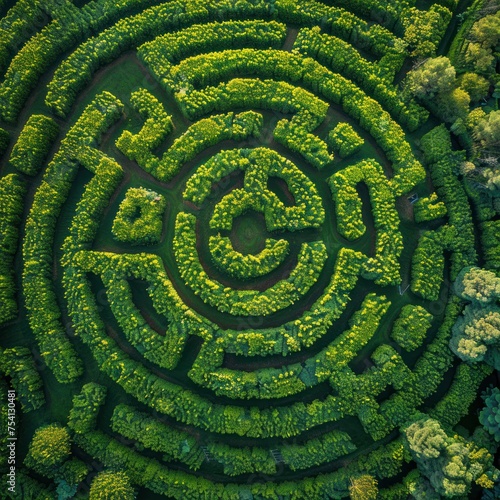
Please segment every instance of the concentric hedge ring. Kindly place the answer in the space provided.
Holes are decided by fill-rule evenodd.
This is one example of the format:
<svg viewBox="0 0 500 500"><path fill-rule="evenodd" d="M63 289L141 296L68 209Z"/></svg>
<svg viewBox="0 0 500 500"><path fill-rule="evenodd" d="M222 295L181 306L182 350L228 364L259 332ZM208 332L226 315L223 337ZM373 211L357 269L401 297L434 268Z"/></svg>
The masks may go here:
<svg viewBox="0 0 500 500"><path fill-rule="evenodd" d="M114 6L108 21L90 23L96 31L63 59L40 95L45 101L44 113L59 117L31 116L21 132L16 147L38 150L40 166L59 132L41 183L35 183L22 241L22 289L30 327L41 354L59 384L98 380L104 387L124 389L110 399L96 383L79 386L68 421L74 445L106 466L125 470L133 485L176 498L340 498L348 494L350 479L365 471L381 479L397 477L408 457L396 432L411 416L425 410L452 426L460 420L463 410L449 410L460 392L465 412L488 369L452 368L453 354L447 349L451 328L460 311L456 298L448 302L449 282L463 266L476 264L473 236L454 242L454 233L473 234L470 210L453 204L443 184L456 181L451 189L464 191L454 176L436 172L451 172L446 148L426 151L426 165L440 198L433 194L422 163L415 156L406 132L417 130L428 118L424 109L401 96L393 81L405 59L397 33L362 19L367 13L357 3L352 12L316 2L236 2L127 2ZM55 55L65 43L84 35L50 25L32 40L39 66L27 65L24 48L13 61L0 88L0 111L4 120L15 120L31 85L53 62L39 46L45 39ZM406 196L416 191L421 195L414 212L424 222L414 223ZM20 171L27 175L37 174L37 158ZM28 128L53 132L33 140ZM15 72L24 75L19 88L14 88ZM442 386L443 377L454 377L451 386ZM119 444L118 435L136 445ZM422 139L431 142L438 129ZM130 75L121 81L120 67Z"/></svg>

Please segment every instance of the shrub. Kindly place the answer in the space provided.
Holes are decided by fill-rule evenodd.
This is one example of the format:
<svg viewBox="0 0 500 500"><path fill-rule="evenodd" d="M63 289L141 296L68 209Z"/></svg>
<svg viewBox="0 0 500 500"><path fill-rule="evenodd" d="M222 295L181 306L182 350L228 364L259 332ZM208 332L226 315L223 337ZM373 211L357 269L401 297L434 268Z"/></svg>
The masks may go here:
<svg viewBox="0 0 500 500"><path fill-rule="evenodd" d="M112 231L113 236L119 241L136 245L152 245L160 242L163 225L163 216L166 206L166 201L163 196L151 190L143 188L130 188L127 192L125 198L121 203L117 214L113 222Z"/></svg>
<svg viewBox="0 0 500 500"><path fill-rule="evenodd" d="M10 174L0 178L0 235L2 235L2 241L0 245L0 324L13 319L17 316L18 310L16 295L16 289L14 279L14 256L17 252L19 231L19 227L23 210L23 200L26 190L25 186L17 174Z"/></svg>
<svg viewBox="0 0 500 500"><path fill-rule="evenodd" d="M432 193L429 197L420 198L413 204L414 210L414 218L417 223L431 221L443 217L447 214L446 206L443 201L439 201L439 198L436 193Z"/></svg>
<svg viewBox="0 0 500 500"><path fill-rule="evenodd" d="M0 352L0 359L2 367L2 371L11 378L12 385L16 390L24 412L28 412L36 410L45 404L45 400L42 380L35 366L33 358L29 349L22 347L14 347Z"/></svg>
<svg viewBox="0 0 500 500"><path fill-rule="evenodd" d="M134 489L131 485L128 477L124 472L118 471L102 471L93 480L90 488L89 495L90 500L134 500L136 496Z"/></svg>
<svg viewBox="0 0 500 500"><path fill-rule="evenodd" d="M401 312L392 329L391 336L399 345L408 351L414 350L422 345L428 330L431 326L432 315L426 311L423 307L416 305L407 305L402 308Z"/></svg>
<svg viewBox="0 0 500 500"><path fill-rule="evenodd" d="M28 175L36 175L41 169L50 149L59 133L59 128L56 122L52 119L43 115L31 115L21 132L16 143L13 148L10 161L18 170Z"/></svg>
<svg viewBox="0 0 500 500"><path fill-rule="evenodd" d="M57 466L61 464L70 457L70 436L67 429L56 424L51 424L37 429L30 444L27 456L25 460L26 465L38 471L52 471Z"/></svg>
<svg viewBox="0 0 500 500"><path fill-rule="evenodd" d="M364 144L364 140L355 132L351 125L344 123L338 123L332 131L330 132L328 137L330 145L338 152L340 156L344 158L354 153Z"/></svg>

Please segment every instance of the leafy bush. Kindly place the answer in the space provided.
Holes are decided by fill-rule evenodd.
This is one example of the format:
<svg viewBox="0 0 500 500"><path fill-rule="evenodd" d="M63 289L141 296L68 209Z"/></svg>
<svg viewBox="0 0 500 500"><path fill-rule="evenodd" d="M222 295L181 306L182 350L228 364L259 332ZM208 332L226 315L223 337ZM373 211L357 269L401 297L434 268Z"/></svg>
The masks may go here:
<svg viewBox="0 0 500 500"><path fill-rule="evenodd" d="M330 132L328 137L330 145L338 152L340 156L344 158L354 153L364 144L364 140L355 132L350 124L341 122L336 125L334 129Z"/></svg>
<svg viewBox="0 0 500 500"><path fill-rule="evenodd" d="M247 279L266 275L282 264L289 252L289 244L287 240L282 240L266 239L265 247L259 254L255 255L251 254L245 255L239 252L235 251L229 238L219 235L211 236L209 240L209 246L211 255L214 262L219 269L238 279Z"/></svg>
<svg viewBox="0 0 500 500"><path fill-rule="evenodd" d="M500 442L500 388L495 387L483 395L485 406L481 411L479 415L479 420L480 422L490 434L494 436L495 441Z"/></svg>
<svg viewBox="0 0 500 500"><path fill-rule="evenodd" d="M166 201L163 196L151 190L143 188L130 188L127 192L124 199L121 203L117 214L113 222L112 231L113 236L119 241L129 243L133 245L152 245L160 242L163 225L163 216L166 206Z"/></svg>
<svg viewBox="0 0 500 500"><path fill-rule="evenodd" d="M0 245L0 324L10 320L17 316L18 310L15 290L14 275L14 255L16 254L18 245L19 227L23 210L23 198L26 191L25 185L16 174L10 174L0 179L0 234L2 237L2 241Z"/></svg>
<svg viewBox="0 0 500 500"><path fill-rule="evenodd" d="M439 201L439 198L436 193L432 193L429 197L424 198L420 198L413 204L414 210L414 218L417 223L431 221L443 217L447 214L446 206L443 201Z"/></svg>
<svg viewBox="0 0 500 500"><path fill-rule="evenodd" d="M42 167L50 149L58 134L59 128L56 122L52 119L43 115L31 115L21 132L17 141L13 148L10 161L19 171L29 175L36 175Z"/></svg>
<svg viewBox="0 0 500 500"><path fill-rule="evenodd" d="M432 315L426 311L423 307L416 305L407 305L402 308L401 312L392 329L391 336L399 345L408 351L414 350L422 345L428 330L431 326Z"/></svg>
<svg viewBox="0 0 500 500"><path fill-rule="evenodd" d="M40 376L35 367L34 361L31 352L26 347L14 347L0 352L0 358L2 370L6 375L11 377L11 382L17 393L16 395L21 403L24 412L28 412L36 410L45 404L45 399L43 389L43 384Z"/></svg>

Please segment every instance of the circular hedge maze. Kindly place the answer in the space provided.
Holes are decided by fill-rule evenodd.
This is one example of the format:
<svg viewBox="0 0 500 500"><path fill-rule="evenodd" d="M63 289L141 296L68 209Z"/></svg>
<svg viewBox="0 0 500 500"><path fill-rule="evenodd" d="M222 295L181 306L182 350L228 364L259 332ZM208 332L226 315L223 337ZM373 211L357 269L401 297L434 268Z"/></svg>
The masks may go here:
<svg viewBox="0 0 500 500"><path fill-rule="evenodd" d="M6 470L5 494L13 498L340 499L500 498L494 455L500 440L500 411L495 368L500 369L499 203L459 168L481 158L475 128L488 124L492 87L484 92L486 107L472 104L460 67L483 2L382 1L146 0L23 0L1 3L0 147L3 153L0 183L0 260L2 395L2 465ZM466 93L466 116L448 119L440 102L418 94L411 84L446 53L455 66L427 73L426 85L453 72L452 109Z"/></svg>

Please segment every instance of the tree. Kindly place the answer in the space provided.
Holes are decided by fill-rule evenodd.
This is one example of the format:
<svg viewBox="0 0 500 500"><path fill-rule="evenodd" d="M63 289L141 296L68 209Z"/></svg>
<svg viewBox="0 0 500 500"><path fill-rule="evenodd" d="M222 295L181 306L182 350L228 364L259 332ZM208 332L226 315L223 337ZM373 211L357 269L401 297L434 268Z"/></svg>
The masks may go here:
<svg viewBox="0 0 500 500"><path fill-rule="evenodd" d="M496 151L500 151L500 109L486 114L476 123L473 129L473 135L476 145L479 149Z"/></svg>
<svg viewBox="0 0 500 500"><path fill-rule="evenodd" d="M52 424L37 429L31 442L25 464L38 471L53 471L56 467L64 462L70 455L70 437L67 428L56 424Z"/></svg>
<svg viewBox="0 0 500 500"><path fill-rule="evenodd" d="M438 94L437 101L437 112L442 120L449 123L454 122L458 119L465 120L469 111L470 99L469 95L463 88L456 88L450 91Z"/></svg>
<svg viewBox="0 0 500 500"><path fill-rule="evenodd" d="M403 432L403 436L421 474L427 478L436 492L446 498L461 497L470 492L472 482L483 483L488 476L496 477L498 472L493 465L493 456L484 448L480 448L472 441L468 441L457 435L450 437L446 434L437 420L425 416L407 427Z"/></svg>
<svg viewBox="0 0 500 500"><path fill-rule="evenodd" d="M490 87L489 81L485 78L475 73L471 72L468 72L461 75L458 80L460 87L468 93L472 102L475 103L479 101L487 95Z"/></svg>
<svg viewBox="0 0 500 500"><path fill-rule="evenodd" d="M485 47L495 47L500 42L500 10L495 14L486 16L478 20L472 27L470 33L471 39Z"/></svg>
<svg viewBox="0 0 500 500"><path fill-rule="evenodd" d="M90 500L133 500L135 497L135 492L130 483L128 476L123 471L103 471L94 478L91 485L89 496Z"/></svg>
<svg viewBox="0 0 500 500"><path fill-rule="evenodd" d="M423 101L428 101L434 98L437 94L442 93L450 92L453 88L455 82L456 74L455 68L451 64L448 58L442 56L434 58L429 58L422 64L408 74L408 88L414 95Z"/></svg>
<svg viewBox="0 0 500 500"><path fill-rule="evenodd" d="M362 475L355 478L351 478L350 482L349 491L350 498L353 500L375 500L377 497L378 490L377 486L378 482L373 476L366 474L367 475Z"/></svg>
<svg viewBox="0 0 500 500"><path fill-rule="evenodd" d="M486 406L481 411L479 417L479 421L490 434L494 436L495 441L500 442L500 389L496 387L486 392L482 396Z"/></svg>
<svg viewBox="0 0 500 500"><path fill-rule="evenodd" d="M483 361L491 365L496 369L500 369L500 308L497 306L493 306L477 308L472 305L467 305L464 311L464 315L457 320L452 330L452 337L450 341L450 347L453 352L464 361L475 363Z"/></svg>
<svg viewBox="0 0 500 500"><path fill-rule="evenodd" d="M488 304L500 297L500 280L494 272L476 267L466 267L461 271L456 280L454 285L456 294L462 298L470 301L480 306Z"/></svg>

